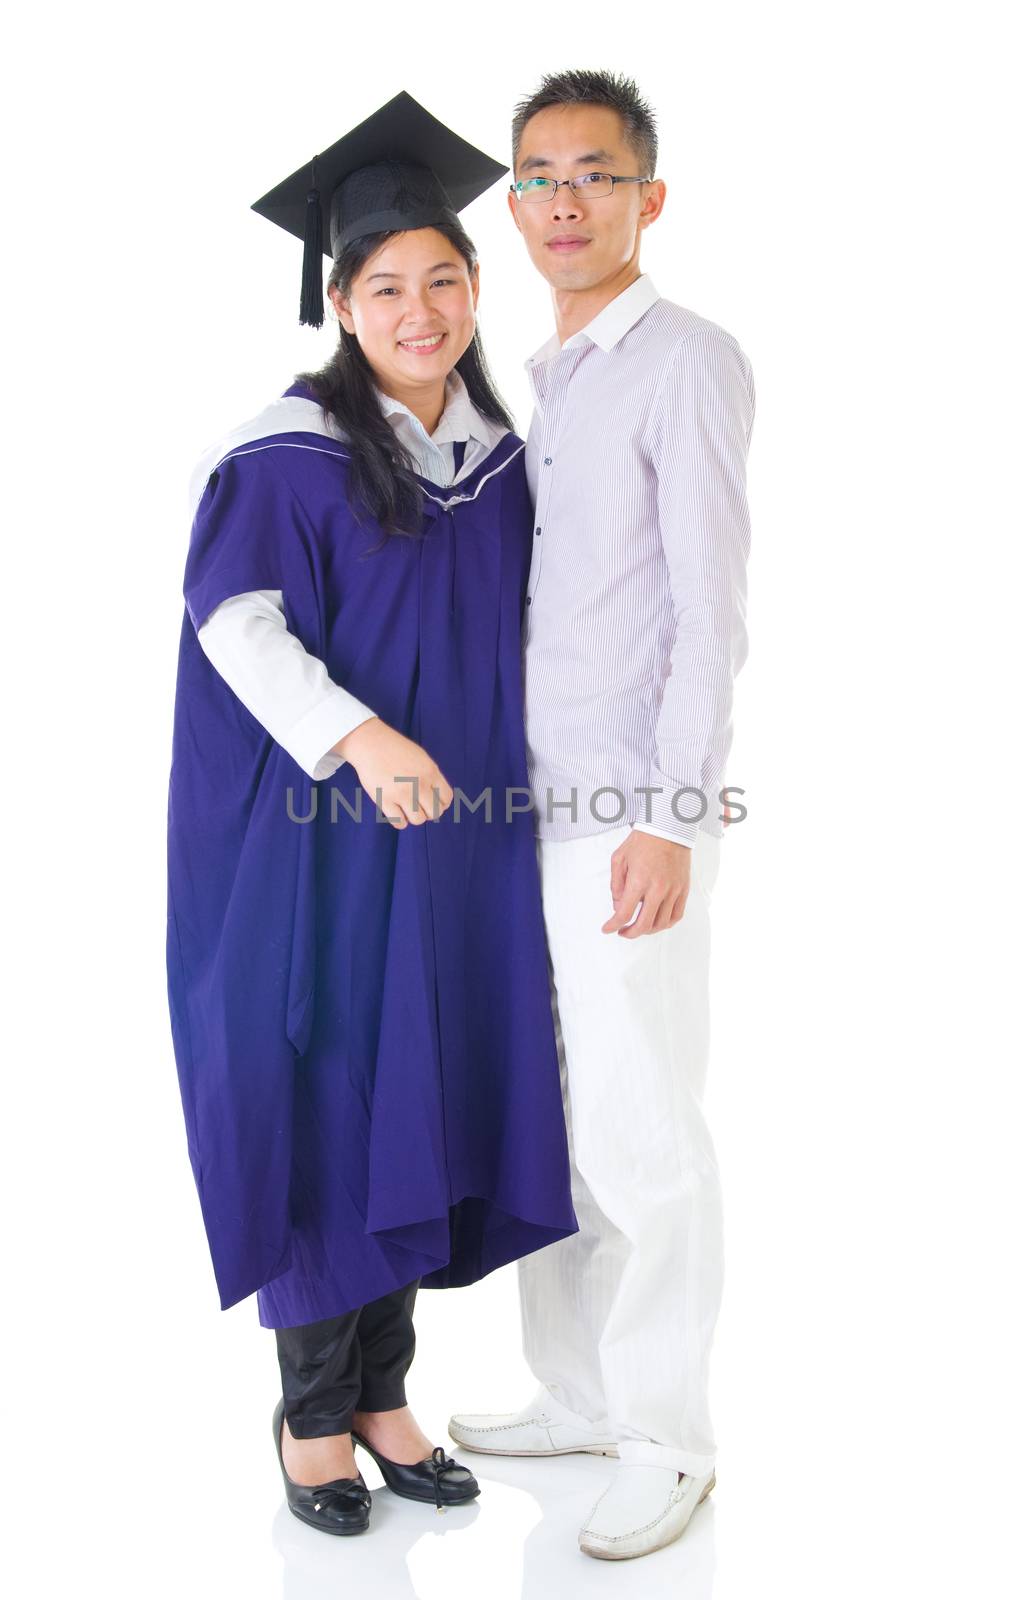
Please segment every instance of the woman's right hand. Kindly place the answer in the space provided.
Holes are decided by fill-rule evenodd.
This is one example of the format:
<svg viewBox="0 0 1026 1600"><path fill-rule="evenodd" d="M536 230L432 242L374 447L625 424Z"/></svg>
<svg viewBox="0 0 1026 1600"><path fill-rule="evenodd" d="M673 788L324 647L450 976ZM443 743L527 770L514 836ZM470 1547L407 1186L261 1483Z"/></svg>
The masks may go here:
<svg viewBox="0 0 1026 1600"><path fill-rule="evenodd" d="M332 748L354 767L364 790L379 805L393 827L401 830L409 824L418 825L441 816L452 802L453 790L428 752L378 717L372 717L355 728Z"/></svg>

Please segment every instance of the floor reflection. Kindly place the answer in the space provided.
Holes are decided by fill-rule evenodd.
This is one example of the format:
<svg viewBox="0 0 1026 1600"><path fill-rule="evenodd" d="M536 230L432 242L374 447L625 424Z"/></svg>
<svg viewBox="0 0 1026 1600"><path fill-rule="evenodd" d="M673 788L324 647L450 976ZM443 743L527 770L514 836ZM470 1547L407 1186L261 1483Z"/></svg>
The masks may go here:
<svg viewBox="0 0 1026 1600"><path fill-rule="evenodd" d="M659 1552L614 1564L583 1555L577 1547L577 1532L616 1464L584 1455L537 1461L482 1457L456 1452L473 1469L483 1487L479 1501L438 1514L433 1506L403 1500L381 1486L373 1467L365 1473L374 1498L369 1531L362 1535L338 1538L303 1525L282 1502L272 1524L272 1542L282 1561L282 1600L338 1600L364 1594L379 1600L463 1600L464 1595L493 1600L568 1600L596 1593L610 1581L609 1568L616 1566L617 1596L645 1596L647 1600L712 1600L715 1565L715 1492L696 1512L683 1537Z"/></svg>

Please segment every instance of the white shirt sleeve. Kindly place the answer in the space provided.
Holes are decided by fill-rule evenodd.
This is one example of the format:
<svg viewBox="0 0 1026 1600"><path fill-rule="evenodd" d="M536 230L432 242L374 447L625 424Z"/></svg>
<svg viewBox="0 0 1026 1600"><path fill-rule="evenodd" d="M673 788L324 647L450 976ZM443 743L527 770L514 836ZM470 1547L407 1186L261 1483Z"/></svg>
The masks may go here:
<svg viewBox="0 0 1026 1600"><path fill-rule="evenodd" d="M655 414L653 458L658 480L658 517L675 615L671 661L655 729L656 748L649 784L663 793L653 803L650 824L688 845L695 842L698 820L681 820L669 797L679 788L693 791L684 798L684 817L689 817L701 792L708 807L716 804L731 743L733 681L747 657L746 604L746 565L750 547L750 520L746 497L746 461L754 414L755 394L751 364L734 340L717 335L683 341L670 368Z"/></svg>
<svg viewBox="0 0 1026 1600"><path fill-rule="evenodd" d="M329 753L337 742L376 713L331 679L323 662L309 652L287 627L281 590L260 590L229 597L216 606L197 630L197 637L208 659L255 718L315 782L330 777L343 763L343 757Z"/></svg>

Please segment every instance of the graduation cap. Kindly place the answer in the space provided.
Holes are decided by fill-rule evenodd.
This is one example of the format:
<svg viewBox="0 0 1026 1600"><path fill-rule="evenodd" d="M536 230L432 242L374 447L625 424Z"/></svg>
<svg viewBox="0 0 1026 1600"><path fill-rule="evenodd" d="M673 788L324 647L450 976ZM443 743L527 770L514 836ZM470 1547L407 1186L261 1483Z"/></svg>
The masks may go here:
<svg viewBox="0 0 1026 1600"><path fill-rule="evenodd" d="M443 125L404 90L254 203L251 209L304 241L300 323L320 327L324 319L322 254L333 260L352 239L373 233L418 228L456 222L456 214L509 170ZM321 195L329 197L326 219Z"/></svg>

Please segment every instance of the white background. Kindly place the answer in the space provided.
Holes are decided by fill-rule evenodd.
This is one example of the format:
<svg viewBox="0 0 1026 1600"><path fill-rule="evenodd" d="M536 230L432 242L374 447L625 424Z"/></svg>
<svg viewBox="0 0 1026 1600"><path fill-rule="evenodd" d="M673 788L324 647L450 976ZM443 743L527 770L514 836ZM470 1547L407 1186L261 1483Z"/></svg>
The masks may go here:
<svg viewBox="0 0 1026 1600"><path fill-rule="evenodd" d="M890 3L463 8L457 5L58 5L10 27L4 88L7 733L5 1158L7 1559L23 1562L20 1592L51 1595L88 1581L116 1596L536 1596L611 1593L705 1597L1022 1594L1022 1157L1022 436L1021 69L1008 6ZM737 684L732 781L746 788L750 817L727 841L714 904L714 1036L707 1105L727 1192L727 1285L713 1365L719 1485L678 1546L639 1562L609 1565L579 1555L575 1532L610 1470L600 1459L485 1464L479 1509L445 1516L378 1493L370 1536L331 1541L287 1513L269 1427L279 1373L253 1301L220 1313L188 1161L164 991L164 827L189 471L202 448L326 357L337 331L296 326L301 246L250 212L251 201L401 88L503 160L511 106L545 71L573 65L629 70L657 108L668 201L641 258L662 293L727 327L752 359L759 398L751 454L750 659ZM509 1268L469 1290L422 1293L410 1400L439 1442L451 1409L515 1409L533 1388L520 1355L515 1273ZM530 417L522 361L551 330L549 299L513 228L500 184L464 213L482 258L481 325L495 376L525 431Z"/></svg>

